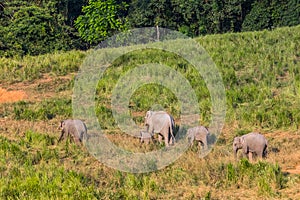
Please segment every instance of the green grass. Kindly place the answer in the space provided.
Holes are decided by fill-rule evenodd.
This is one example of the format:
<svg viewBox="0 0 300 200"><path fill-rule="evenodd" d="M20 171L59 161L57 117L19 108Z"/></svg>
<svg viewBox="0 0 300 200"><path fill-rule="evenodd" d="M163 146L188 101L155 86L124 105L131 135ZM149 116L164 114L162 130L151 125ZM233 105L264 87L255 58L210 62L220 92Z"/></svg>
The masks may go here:
<svg viewBox="0 0 300 200"><path fill-rule="evenodd" d="M53 76L59 76L66 75L69 73L78 71L86 53L78 51L72 51L64 53L59 53L42 55L34 57L32 56L26 56L22 58L0 58L0 68L1 72L0 77L0 83L12 83L29 81L33 81L40 78L43 78L43 74L48 73Z"/></svg>
<svg viewBox="0 0 300 200"><path fill-rule="evenodd" d="M300 83L299 63L300 59L299 40L299 26L290 28L281 28L273 31L251 32L232 34L216 35L201 37L196 39L209 53L221 72L226 90L227 110L227 123L238 121L239 127L256 127L268 130L274 128L285 128L292 127L296 128L300 121L299 107ZM97 112L105 115L108 122L105 128L113 128L114 124L109 110L110 95L119 78L131 69L142 64L151 63L158 63L167 65L181 73L189 82L195 91L199 101L199 106L201 111L200 122L207 125L210 120L211 108L210 94L202 78L188 62L178 56L168 52L148 49L140 51L135 51L119 57L105 73L97 86ZM72 51L67 53L55 54L50 54L34 57L27 56L21 59L13 59L1 58L0 71L0 82L9 83L24 81L32 81L42 77L46 72L56 76L64 75L77 71L86 56L86 52ZM130 101L132 113L145 111L155 104L159 105L177 117L179 116L179 103L173 93L158 85L145 85L135 92ZM141 122L142 118L136 117L136 122ZM57 91L64 90L66 86L62 86Z"/></svg>
<svg viewBox="0 0 300 200"><path fill-rule="evenodd" d="M49 120L59 116L62 117L68 118L72 116L72 110L71 99L49 99L45 100L41 101L43 102L34 103L22 101L13 104L13 118L17 120L28 120L32 121L37 120Z"/></svg>
<svg viewBox="0 0 300 200"><path fill-rule="evenodd" d="M209 157L206 164L202 162L201 167L192 161L191 156L195 156L191 151L184 155L188 160L182 159L163 170L151 173L143 174L133 174L116 171L99 166L92 171L94 172L89 172L89 165L85 165L84 161L87 154L79 148L72 144L55 146L56 138L52 136L31 131L27 131L24 136L15 141L9 140L4 137L0 137L1 146L0 151L1 160L0 177L0 184L1 182L0 193L2 199L51 199L55 198L66 199L98 198L119 199L149 199L158 198L164 196L172 196L173 187L184 182L187 188L203 184L220 190L224 190L232 188L239 188L256 190L258 195L274 197L278 197L278 191L286 187L288 181L277 164L272 164L265 162L259 162L255 164L251 164L246 160L242 160L236 163L215 161ZM65 160L68 157L73 159ZM188 166L193 167L189 170ZM190 198L194 195L190 194Z"/></svg>
<svg viewBox="0 0 300 200"><path fill-rule="evenodd" d="M255 199L262 198L279 199L290 196L284 189L294 190L297 194L294 185L300 184L300 176L284 174L279 163L275 162L277 155L271 153L271 159L252 164L245 160L235 162L231 157L231 138L255 130L260 130L265 132L287 129L291 131L296 130L300 121L300 70L299 66L300 58L300 26L294 27L277 29L271 32L266 31L235 34L214 35L196 38L212 57L222 75L226 92L226 102L227 106L226 125L234 127L234 131L218 139L217 144L209 155L203 159L199 158L195 150L189 150L174 163L162 170L151 173L139 174L130 174L106 167L90 156L85 149L66 142L57 145L58 134L52 132L46 133L33 130L18 131L20 127L0 127L0 199L201 199L217 199L224 198L233 199L245 191ZM125 137L119 132L111 110L111 94L119 78L133 68L145 63L160 63L171 67L179 72L189 81L199 100L201 124L208 125L210 121L211 107L210 94L202 78L188 62L173 53L149 49L141 51L136 51L120 57L106 70L102 79L98 82L95 101L97 117L102 128L107 129L114 142L126 148L135 150L156 149L155 145L149 147L139 146L138 138ZM72 51L67 53L19 58L0 58L0 84L7 85L19 82L37 81L46 74L55 79L52 85L37 85L33 90L58 92L71 90L75 80L67 82L59 80L60 76L73 76L78 71L88 52ZM46 124L52 120L57 121L63 118L72 117L72 102L71 97L49 98L38 101L24 101L0 105L0 120L8 119L18 123L26 121L34 122L39 121ZM171 90L156 84L149 84L137 89L130 98L129 109L133 119L139 124L143 123L145 112L149 109L164 108L178 120L180 103ZM278 148L288 156L299 148L299 142L290 138L279 139L269 138L270 146ZM286 161L286 157L282 156L281 160Z"/></svg>
<svg viewBox="0 0 300 200"><path fill-rule="evenodd" d="M60 165L60 155L57 149L50 149L55 138L29 131L25 133L25 137L18 142L8 140L2 137L0 139L1 143L0 156L1 154L0 189L0 195L1 199L51 199L55 198L66 199L98 198L99 193L97 193L92 180L77 172L66 169Z"/></svg>

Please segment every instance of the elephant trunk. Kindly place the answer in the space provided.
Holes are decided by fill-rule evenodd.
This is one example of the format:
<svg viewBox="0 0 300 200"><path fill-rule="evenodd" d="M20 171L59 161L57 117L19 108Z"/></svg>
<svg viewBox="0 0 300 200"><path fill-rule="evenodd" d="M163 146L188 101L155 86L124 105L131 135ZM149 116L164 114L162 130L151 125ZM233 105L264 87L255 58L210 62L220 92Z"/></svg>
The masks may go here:
<svg viewBox="0 0 300 200"><path fill-rule="evenodd" d="M234 147L233 146L234 158L237 159L237 156L238 148Z"/></svg>
<svg viewBox="0 0 300 200"><path fill-rule="evenodd" d="M149 126L150 125L146 124L145 123L146 131L149 132Z"/></svg>
<svg viewBox="0 0 300 200"><path fill-rule="evenodd" d="M60 138L58 139L58 143L60 143L63 137L64 133L62 131Z"/></svg>

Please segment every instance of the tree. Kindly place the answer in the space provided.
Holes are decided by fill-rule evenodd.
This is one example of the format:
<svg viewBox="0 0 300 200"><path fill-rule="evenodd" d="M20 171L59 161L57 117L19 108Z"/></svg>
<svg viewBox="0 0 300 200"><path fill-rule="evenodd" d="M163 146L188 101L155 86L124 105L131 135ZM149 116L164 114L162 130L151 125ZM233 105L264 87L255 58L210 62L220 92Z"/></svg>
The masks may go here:
<svg viewBox="0 0 300 200"><path fill-rule="evenodd" d="M127 19L128 23L131 28L150 27L152 27L157 26L166 28L175 29L177 28L176 23L177 15L173 12L172 7L171 0L148 0L144 1L138 0L133 0L130 4Z"/></svg>
<svg viewBox="0 0 300 200"><path fill-rule="evenodd" d="M257 1L253 3L251 11L245 18L245 19L242 25L242 30L245 31L252 31L266 29L270 29L272 26L272 18L271 7L269 1L270 0L263 0L261 1Z"/></svg>
<svg viewBox="0 0 300 200"><path fill-rule="evenodd" d="M45 1L37 0L14 0L10 1L5 1L0 4L0 24L1 28L0 33L0 56L15 56L17 55L22 56L27 54L32 55L44 54L58 50L68 50L83 47L82 43L71 26L66 25L67 19L62 13L64 13L62 1L56 0ZM64 0L64 2L69 0Z"/></svg>
<svg viewBox="0 0 300 200"><path fill-rule="evenodd" d="M117 32L121 31L126 29L126 24L123 15L126 10L127 6L127 2L119 2L116 0L106 0L108 1L100 0L90 0L87 6L83 7L82 11L85 15L80 15L75 22L75 26L78 30L81 37L86 41L90 43L97 43L103 40Z"/></svg>
<svg viewBox="0 0 300 200"><path fill-rule="evenodd" d="M277 5L276 10L277 16L279 16L277 19L274 23L275 26L294 26L300 24L300 0L287 0L289 1L283 0L276 0L281 2L276 4Z"/></svg>
<svg viewBox="0 0 300 200"><path fill-rule="evenodd" d="M207 33L206 21L205 17L206 15L205 10L203 5L203 1L195 0L172 0L172 9L173 17L175 17L176 24L177 28L180 32L192 37Z"/></svg>

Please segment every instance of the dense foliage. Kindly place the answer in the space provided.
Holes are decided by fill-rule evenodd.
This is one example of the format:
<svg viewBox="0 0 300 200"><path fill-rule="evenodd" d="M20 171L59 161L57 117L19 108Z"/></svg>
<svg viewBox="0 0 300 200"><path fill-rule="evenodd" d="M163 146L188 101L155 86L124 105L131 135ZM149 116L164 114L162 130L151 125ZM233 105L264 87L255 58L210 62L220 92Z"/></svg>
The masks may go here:
<svg viewBox="0 0 300 200"><path fill-rule="evenodd" d="M70 1L60 1L56 0L48 1L34 1L14 0L12 1L5 1L4 3L0 3L0 26L4 28L0 28L0 56L27 55L25 54L34 55L43 54L59 50L68 50L76 48L85 48L84 42L80 39L76 30L72 27L73 21L81 12L73 8L71 15L69 12L69 8L75 4ZM81 3L81 6L84 2L84 0Z"/></svg>
<svg viewBox="0 0 300 200"><path fill-rule="evenodd" d="M126 9L127 4L122 2L118 2L114 0L104 1L91 0L88 6L83 7L83 13L85 14L78 17L75 23L75 27L77 28L79 32L81 37L85 40L91 43L99 42L103 40L107 37L112 35L115 32L124 30L125 26L120 15L123 13L121 11Z"/></svg>
<svg viewBox="0 0 300 200"><path fill-rule="evenodd" d="M0 2L0 26L4 28L0 28L0 56L26 55L27 54L34 55L47 53L57 50L81 49L89 47L87 43L94 45L117 32L132 28L155 26L168 28L173 30L177 30L191 37L208 34L269 29L282 26L291 26L300 24L300 0L233 0L229 1L217 0L202 1L196 0L149 0L145 1L141 0L65 0L61 1L55 0L43 1L37 0L16 0Z"/></svg>

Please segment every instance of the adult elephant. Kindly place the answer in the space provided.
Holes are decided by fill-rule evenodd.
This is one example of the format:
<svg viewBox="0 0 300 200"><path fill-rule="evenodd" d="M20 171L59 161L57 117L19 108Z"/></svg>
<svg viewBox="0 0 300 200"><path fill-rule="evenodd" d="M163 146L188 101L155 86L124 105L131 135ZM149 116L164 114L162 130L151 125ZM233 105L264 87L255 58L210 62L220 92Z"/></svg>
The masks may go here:
<svg viewBox="0 0 300 200"><path fill-rule="evenodd" d="M149 132L153 137L154 133L158 133L159 140L161 143L161 137L163 137L165 142L165 146L168 147L172 142L172 145L175 141L175 138L173 133L174 131L175 123L173 117L166 112L164 111L147 111L146 113L145 120L145 124L147 128L147 132Z"/></svg>
<svg viewBox="0 0 300 200"><path fill-rule="evenodd" d="M268 147L267 139L262 135L260 133L252 132L253 133L249 133L240 137L235 137L233 143L233 147L234 155L235 159L237 157L237 153L239 149L242 149L243 153L243 155L249 158L250 162L252 162L252 154L255 154L260 158L266 157L267 153L267 145Z"/></svg>

